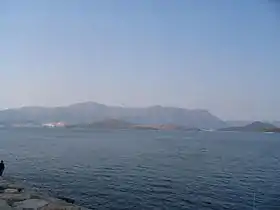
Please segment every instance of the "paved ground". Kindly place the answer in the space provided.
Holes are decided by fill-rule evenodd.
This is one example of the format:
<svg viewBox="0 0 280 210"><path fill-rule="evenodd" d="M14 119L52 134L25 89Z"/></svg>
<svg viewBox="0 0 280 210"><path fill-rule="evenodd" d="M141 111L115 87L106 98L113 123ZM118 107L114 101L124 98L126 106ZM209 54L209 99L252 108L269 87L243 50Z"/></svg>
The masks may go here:
<svg viewBox="0 0 280 210"><path fill-rule="evenodd" d="M14 210L12 209L19 210L88 210L88 209L74 205L75 204L68 203L60 199L50 197L45 195L41 195L40 193L25 189L25 188L14 183L12 183L0 177L0 210Z"/></svg>

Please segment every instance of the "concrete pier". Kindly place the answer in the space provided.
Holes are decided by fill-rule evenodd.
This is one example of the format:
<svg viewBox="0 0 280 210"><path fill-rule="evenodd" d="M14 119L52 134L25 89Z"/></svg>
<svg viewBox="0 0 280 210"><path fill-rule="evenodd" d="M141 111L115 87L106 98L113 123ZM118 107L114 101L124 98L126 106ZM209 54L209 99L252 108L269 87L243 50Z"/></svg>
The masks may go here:
<svg viewBox="0 0 280 210"><path fill-rule="evenodd" d="M72 204L74 200L68 199L64 200L48 196L40 193L19 185L10 181L8 181L0 177L0 210L57 210L89 210L86 208L82 207ZM67 200L68 202L64 201Z"/></svg>

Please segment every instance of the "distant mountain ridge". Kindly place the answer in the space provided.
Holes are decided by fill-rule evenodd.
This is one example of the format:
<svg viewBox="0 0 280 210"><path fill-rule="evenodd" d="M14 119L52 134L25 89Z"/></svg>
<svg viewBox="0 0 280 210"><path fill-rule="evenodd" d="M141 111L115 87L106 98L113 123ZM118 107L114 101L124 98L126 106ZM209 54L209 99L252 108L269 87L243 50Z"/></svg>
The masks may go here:
<svg viewBox="0 0 280 210"><path fill-rule="evenodd" d="M101 121L107 119L116 119L123 120L130 123L143 124L170 124L181 125L187 127L210 129L214 129L224 127L226 127L226 123L206 110L196 109L188 109L172 107L154 106L143 108L126 108L118 106L109 106L93 102L87 102L83 103L79 103L61 107L24 107L16 109L9 109L0 111L0 124L25 123L31 123L38 124L62 121L71 124L91 123Z"/></svg>
<svg viewBox="0 0 280 210"><path fill-rule="evenodd" d="M259 122L257 121L251 120L252 121L246 120L229 120L225 121L229 128L230 127L240 127L248 125L255 122ZM277 127L280 127L280 121L276 121L270 120L272 121L265 120L263 121L258 121L264 123L268 123L273 125Z"/></svg>
<svg viewBox="0 0 280 210"><path fill-rule="evenodd" d="M273 130L278 128L274 125L269 123L259 122L261 121L256 121L254 122L244 126L231 127L219 129L222 131L248 131L252 132L259 131L261 132Z"/></svg>

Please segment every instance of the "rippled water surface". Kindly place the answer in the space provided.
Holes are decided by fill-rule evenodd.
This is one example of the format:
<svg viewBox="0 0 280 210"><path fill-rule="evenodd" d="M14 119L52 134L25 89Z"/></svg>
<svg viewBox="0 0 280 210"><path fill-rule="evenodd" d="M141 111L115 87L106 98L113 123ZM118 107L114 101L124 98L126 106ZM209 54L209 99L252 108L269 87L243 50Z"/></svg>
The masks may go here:
<svg viewBox="0 0 280 210"><path fill-rule="evenodd" d="M60 129L1 129L0 134L0 158L6 161L7 169L5 175L52 194L74 198L77 203L93 209L231 209L252 210L255 196L255 209L280 209L280 134L239 133L209 132L190 133L186 132L130 131L95 131Z"/></svg>

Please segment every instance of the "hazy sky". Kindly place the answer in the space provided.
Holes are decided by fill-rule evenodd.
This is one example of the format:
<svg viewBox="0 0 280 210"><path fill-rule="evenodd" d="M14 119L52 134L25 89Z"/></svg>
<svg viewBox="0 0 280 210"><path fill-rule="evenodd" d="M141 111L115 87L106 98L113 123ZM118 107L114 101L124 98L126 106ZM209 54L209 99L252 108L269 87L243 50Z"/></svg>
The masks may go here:
<svg viewBox="0 0 280 210"><path fill-rule="evenodd" d="M0 69L1 75L0 108L17 107L24 105L43 105L48 106L63 105L84 101L94 101L110 105L147 106L156 104L189 108L203 108L224 119L255 119L275 120L280 118L280 6L265 0L23 0L0 0Z"/></svg>

